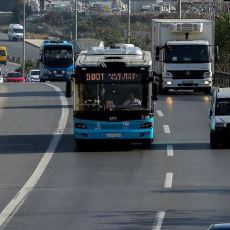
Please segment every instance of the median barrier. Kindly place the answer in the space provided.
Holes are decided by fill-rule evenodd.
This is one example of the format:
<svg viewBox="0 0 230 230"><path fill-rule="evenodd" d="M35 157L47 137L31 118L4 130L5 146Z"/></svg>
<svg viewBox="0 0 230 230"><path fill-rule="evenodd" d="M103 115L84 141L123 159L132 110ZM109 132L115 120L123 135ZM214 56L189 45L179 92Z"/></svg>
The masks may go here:
<svg viewBox="0 0 230 230"><path fill-rule="evenodd" d="M213 82L214 86L223 87L230 87L230 73L224 72L216 72L214 75Z"/></svg>

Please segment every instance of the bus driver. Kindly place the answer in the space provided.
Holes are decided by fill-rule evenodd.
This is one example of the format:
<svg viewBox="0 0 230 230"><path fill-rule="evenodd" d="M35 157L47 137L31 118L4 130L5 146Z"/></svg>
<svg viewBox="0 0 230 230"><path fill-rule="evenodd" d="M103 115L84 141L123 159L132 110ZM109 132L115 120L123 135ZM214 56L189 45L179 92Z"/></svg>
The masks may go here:
<svg viewBox="0 0 230 230"><path fill-rule="evenodd" d="M129 92L128 96L129 100L128 98L123 104L124 106L133 105L141 105L141 101L138 99L136 99L134 94L131 90L131 92Z"/></svg>

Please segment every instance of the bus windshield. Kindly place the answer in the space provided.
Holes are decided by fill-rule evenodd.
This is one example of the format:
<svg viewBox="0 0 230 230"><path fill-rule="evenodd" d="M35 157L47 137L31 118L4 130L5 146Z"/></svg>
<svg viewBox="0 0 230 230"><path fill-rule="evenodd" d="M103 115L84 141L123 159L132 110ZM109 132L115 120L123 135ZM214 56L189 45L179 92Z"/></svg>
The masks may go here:
<svg viewBox="0 0 230 230"><path fill-rule="evenodd" d="M0 56L6 56L6 51L4 50L0 50Z"/></svg>
<svg viewBox="0 0 230 230"><path fill-rule="evenodd" d="M44 50L44 65L51 67L67 67L73 65L73 50L71 46L61 46L59 47L46 47Z"/></svg>
<svg viewBox="0 0 230 230"><path fill-rule="evenodd" d="M75 107L80 111L109 111L113 110L117 111L142 110L147 110L148 92L148 83L91 83L87 83L83 85L82 99L81 97L79 105Z"/></svg>
<svg viewBox="0 0 230 230"><path fill-rule="evenodd" d="M208 47L207 45L170 45L166 47L165 52L165 62L168 63L209 63L210 61Z"/></svg>

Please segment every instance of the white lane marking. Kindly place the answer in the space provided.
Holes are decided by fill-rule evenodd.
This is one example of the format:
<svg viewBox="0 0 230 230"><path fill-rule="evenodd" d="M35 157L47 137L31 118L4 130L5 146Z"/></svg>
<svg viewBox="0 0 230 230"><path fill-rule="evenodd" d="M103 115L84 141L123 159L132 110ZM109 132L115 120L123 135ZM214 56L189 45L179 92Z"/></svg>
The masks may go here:
<svg viewBox="0 0 230 230"><path fill-rule="evenodd" d="M174 156L173 147L173 145L167 145L167 156L171 157Z"/></svg>
<svg viewBox="0 0 230 230"><path fill-rule="evenodd" d="M173 177L173 173L171 172L167 172L166 175L164 184L164 188L171 188L172 187Z"/></svg>
<svg viewBox="0 0 230 230"><path fill-rule="evenodd" d="M5 207L0 214L0 229L3 229L3 226L6 226L7 224L14 215L25 201L29 194L34 188L38 182L47 167L49 162L54 154L54 152L60 140L62 134L66 126L68 118L69 112L68 106L68 102L64 95L59 88L50 84L46 84L51 87L52 87L58 92L61 94L60 97L62 108L61 116L56 130L53 134L53 137L51 142L47 150L44 154L33 173L31 176L20 190Z"/></svg>
<svg viewBox="0 0 230 230"><path fill-rule="evenodd" d="M163 221L165 216L165 211L161 211L157 213L155 224L152 229L153 230L160 230L162 226Z"/></svg>
<svg viewBox="0 0 230 230"><path fill-rule="evenodd" d="M170 133L170 130L168 125L163 125L164 133Z"/></svg>
<svg viewBox="0 0 230 230"><path fill-rule="evenodd" d="M164 116L162 111L160 110L158 110L156 111L159 117L163 117Z"/></svg>

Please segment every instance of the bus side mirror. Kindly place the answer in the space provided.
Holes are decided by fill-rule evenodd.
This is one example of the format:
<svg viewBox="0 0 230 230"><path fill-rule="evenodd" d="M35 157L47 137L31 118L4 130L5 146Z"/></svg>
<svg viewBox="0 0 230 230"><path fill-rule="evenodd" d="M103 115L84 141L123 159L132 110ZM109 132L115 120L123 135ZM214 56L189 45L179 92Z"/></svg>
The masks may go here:
<svg viewBox="0 0 230 230"><path fill-rule="evenodd" d="M72 95L72 81L69 79L67 79L66 84L66 89L65 96L67 97L71 97Z"/></svg>
<svg viewBox="0 0 230 230"><path fill-rule="evenodd" d="M158 93L158 85L155 81L152 85L152 100L158 100L157 93L158 95L157 91Z"/></svg>
<svg viewBox="0 0 230 230"><path fill-rule="evenodd" d="M39 62L42 62L42 59L39 59Z"/></svg>
<svg viewBox="0 0 230 230"><path fill-rule="evenodd" d="M156 53L155 60L158 61L159 61L160 49L160 47L158 45L156 48Z"/></svg>
<svg viewBox="0 0 230 230"><path fill-rule="evenodd" d="M211 110L210 109L209 116L210 118L213 114L213 111Z"/></svg>

